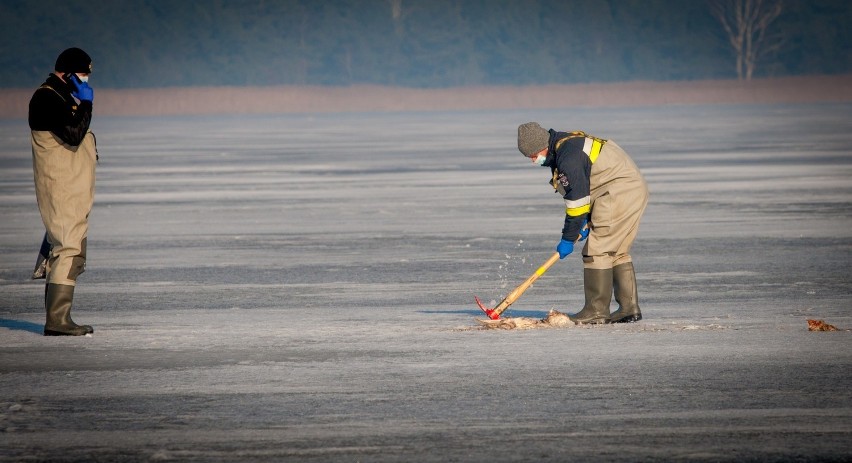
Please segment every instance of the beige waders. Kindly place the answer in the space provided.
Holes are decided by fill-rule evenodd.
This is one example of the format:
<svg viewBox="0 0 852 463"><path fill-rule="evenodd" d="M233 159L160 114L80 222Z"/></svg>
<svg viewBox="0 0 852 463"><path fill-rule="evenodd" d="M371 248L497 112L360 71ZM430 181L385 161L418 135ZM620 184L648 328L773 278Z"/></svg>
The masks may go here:
<svg viewBox="0 0 852 463"><path fill-rule="evenodd" d="M45 334L66 334L77 335L92 331L90 326L77 326L70 318L71 303L77 278L85 270L88 217L93 205L95 180L96 150L94 135L89 132L78 147L65 144L50 131L31 131L34 179L39 210L52 248L47 263L47 282L45 300L47 315Z"/></svg>
<svg viewBox="0 0 852 463"><path fill-rule="evenodd" d="M635 321L641 319L630 250L637 234L640 220L648 202L649 193L646 182L632 159L611 139L604 144L599 155L591 167L590 190L590 217L591 230L583 248L584 280L586 303L583 309L571 318L582 323L599 323ZM614 286L620 307L611 317L609 310Z"/></svg>

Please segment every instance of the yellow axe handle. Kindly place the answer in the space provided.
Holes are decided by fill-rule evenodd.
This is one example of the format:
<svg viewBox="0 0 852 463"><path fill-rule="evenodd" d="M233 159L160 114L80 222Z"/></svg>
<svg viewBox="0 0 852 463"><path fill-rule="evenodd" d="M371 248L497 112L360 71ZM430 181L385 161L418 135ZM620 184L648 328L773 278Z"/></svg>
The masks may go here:
<svg viewBox="0 0 852 463"><path fill-rule="evenodd" d="M498 316L503 312L521 296L527 289L555 263L560 260L560 256L558 252L556 252L525 281L506 296L494 310L495 314Z"/></svg>

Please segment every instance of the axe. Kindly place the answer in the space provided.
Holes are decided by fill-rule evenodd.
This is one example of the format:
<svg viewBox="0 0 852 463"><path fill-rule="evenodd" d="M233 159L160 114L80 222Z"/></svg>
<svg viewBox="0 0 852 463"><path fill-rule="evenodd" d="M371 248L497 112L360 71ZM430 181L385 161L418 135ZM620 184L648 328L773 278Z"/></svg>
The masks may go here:
<svg viewBox="0 0 852 463"><path fill-rule="evenodd" d="M554 264L561 258L557 251L540 267L528 278L511 292L493 309L486 307L477 296L474 296L476 302L479 307L490 319L495 320L499 319L501 314L523 294L530 286Z"/></svg>

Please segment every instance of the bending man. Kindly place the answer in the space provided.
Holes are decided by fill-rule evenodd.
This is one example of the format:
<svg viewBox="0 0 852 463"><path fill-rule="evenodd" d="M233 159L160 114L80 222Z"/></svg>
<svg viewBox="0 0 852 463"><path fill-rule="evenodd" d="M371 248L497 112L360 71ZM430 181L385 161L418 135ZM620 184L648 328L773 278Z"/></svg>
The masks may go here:
<svg viewBox="0 0 852 463"><path fill-rule="evenodd" d="M624 150L611 140L601 139L582 132L558 132L552 129L546 130L537 123L531 122L518 126L518 147L522 154L538 165L551 168L553 188L565 199L566 213L561 239L556 248L562 259L572 253L576 241L588 238L583 249L585 305L581 311L569 316L574 322L588 324L635 322L641 319L634 268L629 252L638 231L639 222L648 202L648 191L646 183L636 165ZM609 314L613 290L619 307L614 313Z"/></svg>

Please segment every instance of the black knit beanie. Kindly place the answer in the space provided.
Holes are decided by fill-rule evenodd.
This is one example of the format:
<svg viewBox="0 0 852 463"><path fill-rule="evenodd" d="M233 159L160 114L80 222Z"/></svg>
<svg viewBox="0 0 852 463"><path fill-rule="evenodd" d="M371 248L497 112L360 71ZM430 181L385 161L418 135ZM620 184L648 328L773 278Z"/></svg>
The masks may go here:
<svg viewBox="0 0 852 463"><path fill-rule="evenodd" d="M54 69L58 72L63 73L92 73L92 61L90 57L86 52L79 48L70 48L63 51L57 58Z"/></svg>

